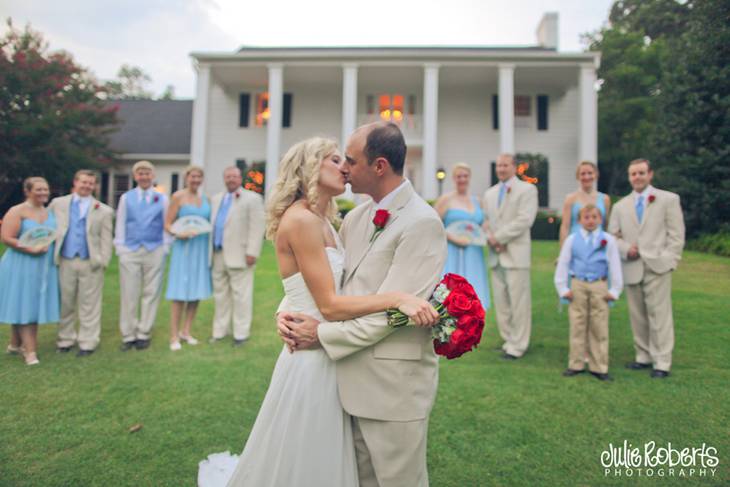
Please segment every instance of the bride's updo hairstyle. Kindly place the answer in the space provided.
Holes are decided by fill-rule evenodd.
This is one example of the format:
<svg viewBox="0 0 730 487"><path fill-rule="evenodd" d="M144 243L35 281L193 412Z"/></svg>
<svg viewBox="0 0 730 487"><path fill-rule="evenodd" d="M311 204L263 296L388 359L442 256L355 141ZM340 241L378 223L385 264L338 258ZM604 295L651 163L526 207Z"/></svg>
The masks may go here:
<svg viewBox="0 0 730 487"><path fill-rule="evenodd" d="M280 162L278 177L267 205L267 221L266 238L273 241L276 235L283 213L296 201L302 199L306 200L310 208L315 208L319 197L318 188L319 173L322 161L337 150L337 143L331 139L320 137L313 137L297 143L289 149ZM337 218L337 205L333 197L328 207L325 217L334 223Z"/></svg>

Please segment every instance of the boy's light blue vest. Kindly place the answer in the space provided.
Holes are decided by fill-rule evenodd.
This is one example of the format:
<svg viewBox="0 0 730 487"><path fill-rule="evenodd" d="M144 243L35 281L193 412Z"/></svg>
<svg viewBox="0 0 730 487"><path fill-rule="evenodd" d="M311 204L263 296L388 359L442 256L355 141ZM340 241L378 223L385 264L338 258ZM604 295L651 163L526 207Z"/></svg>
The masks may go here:
<svg viewBox="0 0 730 487"><path fill-rule="evenodd" d="M72 197L70 206L68 227L61 250L62 257L68 259L78 258L85 260L89 258L89 254L86 233L86 225L88 214L91 210L89 207L86 215L80 219L80 202L74 203Z"/></svg>
<svg viewBox="0 0 730 487"><path fill-rule="evenodd" d="M154 199L155 192L151 189L153 195L149 203L141 198L136 188L125 193L126 207L125 240L125 246L134 252L142 246L148 251L152 251L163 244L164 216L164 207L161 195L156 203Z"/></svg>
<svg viewBox="0 0 730 487"><path fill-rule="evenodd" d="M606 247L601 247L601 241L606 239L602 230L594 233L592 245L589 245L583 237L582 233L578 232L573 235L572 248L572 255L570 265L570 275L581 280L591 282L602 279L607 278L608 274L608 261Z"/></svg>

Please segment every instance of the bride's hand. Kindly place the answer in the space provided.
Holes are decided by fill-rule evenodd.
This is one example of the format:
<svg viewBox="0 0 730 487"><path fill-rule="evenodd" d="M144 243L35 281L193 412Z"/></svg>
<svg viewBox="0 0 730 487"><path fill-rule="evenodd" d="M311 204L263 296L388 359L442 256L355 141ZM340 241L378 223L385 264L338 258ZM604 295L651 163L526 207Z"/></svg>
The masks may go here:
<svg viewBox="0 0 730 487"><path fill-rule="evenodd" d="M439 314L427 300L405 293L398 293L399 299L397 307L400 311L406 315L414 322L416 326L423 327L430 327L436 324L439 320Z"/></svg>

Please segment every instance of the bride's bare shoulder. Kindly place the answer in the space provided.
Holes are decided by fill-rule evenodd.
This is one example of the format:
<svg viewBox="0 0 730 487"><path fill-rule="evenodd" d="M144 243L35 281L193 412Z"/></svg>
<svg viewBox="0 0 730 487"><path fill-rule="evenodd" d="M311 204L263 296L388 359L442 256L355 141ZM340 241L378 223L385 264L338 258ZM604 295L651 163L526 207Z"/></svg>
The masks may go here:
<svg viewBox="0 0 730 487"><path fill-rule="evenodd" d="M302 232L314 228L318 228L320 221L316 214L315 214L304 205L295 202L282 215L279 227L278 235L301 235Z"/></svg>

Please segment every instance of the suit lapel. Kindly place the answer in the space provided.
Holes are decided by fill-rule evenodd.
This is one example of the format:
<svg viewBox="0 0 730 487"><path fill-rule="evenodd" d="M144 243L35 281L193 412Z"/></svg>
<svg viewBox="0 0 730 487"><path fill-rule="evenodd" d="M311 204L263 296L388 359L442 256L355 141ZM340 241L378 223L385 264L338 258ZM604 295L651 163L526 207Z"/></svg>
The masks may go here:
<svg viewBox="0 0 730 487"><path fill-rule="evenodd" d="M92 197L90 201L90 204L87 210L86 221L86 230L87 236L90 232L91 224L91 220L93 215L96 210L95 209L97 203L96 199Z"/></svg>
<svg viewBox="0 0 730 487"><path fill-rule="evenodd" d="M650 208L656 204L656 198L651 190L650 190L645 199L644 205L645 205L643 217L639 227L640 231L643 229L644 225L649 217ZM653 195L654 197L654 201L649 201Z"/></svg>
<svg viewBox="0 0 730 487"><path fill-rule="evenodd" d="M409 182L404 186L391 202L386 209L390 213L390 217L387 222L383 230L372 240L372 235L376 227L372 224L371 217L374 202L371 202L363 215L364 221L359 222L363 230L361 234L362 241L367 242L362 252L357 259L343 282L343 284L349 281L354 275L374 244L390 228L395 220L399 217L399 213L410 200L413 195L413 189Z"/></svg>

